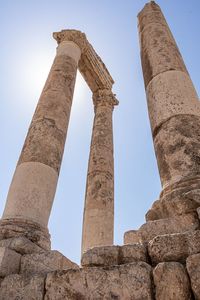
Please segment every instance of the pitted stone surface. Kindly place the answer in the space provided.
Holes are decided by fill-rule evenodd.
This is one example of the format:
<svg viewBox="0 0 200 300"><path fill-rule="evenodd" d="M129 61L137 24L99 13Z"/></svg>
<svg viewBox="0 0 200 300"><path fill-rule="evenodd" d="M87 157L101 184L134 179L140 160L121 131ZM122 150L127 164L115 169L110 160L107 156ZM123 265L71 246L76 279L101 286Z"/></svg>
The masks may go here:
<svg viewBox="0 0 200 300"><path fill-rule="evenodd" d="M138 16L139 22L139 27L141 51L141 55L143 71L145 86L157 75L170 70L178 70L183 72L187 72L183 60L173 37L168 26L167 25L164 17L160 10L159 6L157 4L150 2L143 9ZM151 18L143 18L150 13L152 14Z"/></svg>
<svg viewBox="0 0 200 300"><path fill-rule="evenodd" d="M117 265L119 260L119 246L103 246L101 247L95 247L91 249L90 249L84 253L83 253L81 261L81 265L84 266L108 266Z"/></svg>
<svg viewBox="0 0 200 300"><path fill-rule="evenodd" d="M130 263L137 261L142 261L147 262L147 253L146 248L144 245L140 244L131 244L133 245L113 246L109 246L95 247L85 252L82 256L81 264L83 267L104 266L109 266L125 264Z"/></svg>
<svg viewBox="0 0 200 300"><path fill-rule="evenodd" d="M114 169L113 148L112 115L114 101L110 94L104 91L100 92L94 97L95 113L89 161L87 179L85 203L83 226L82 243L82 253L95 246L113 245L114 210Z"/></svg>
<svg viewBox="0 0 200 300"><path fill-rule="evenodd" d="M149 114L151 118L151 123L152 133L154 134L158 128L163 123L168 119L174 116L184 114L188 114L200 116L200 105L197 94L191 80L187 74L179 71L168 71L158 75L152 79L148 86L146 90Z"/></svg>
<svg viewBox="0 0 200 300"><path fill-rule="evenodd" d="M25 162L39 162L47 165L53 168L57 172L59 172L61 162L63 153L66 135L70 114L72 100L75 82L77 66L74 60L68 56L63 55L55 58L53 65L37 106L36 111L33 118L18 164Z"/></svg>
<svg viewBox="0 0 200 300"><path fill-rule="evenodd" d="M155 237L152 241L149 242L148 248L148 252L150 256L153 263L157 263L166 261L170 261L185 262L186 258L191 255L200 252L200 231L196 229L196 231L177 234L171 234L159 236Z"/></svg>
<svg viewBox="0 0 200 300"><path fill-rule="evenodd" d="M194 294L195 298L196 299L200 299L200 285L199 281L200 277L200 253L199 253L188 257L186 261L186 265L188 273L190 277L192 290Z"/></svg>
<svg viewBox="0 0 200 300"><path fill-rule="evenodd" d="M143 262L134 263L118 266L103 268L98 267L89 268L85 268L78 270L71 270L60 272L55 272L47 275L45 300L81 299L114 299L139 300L143 299L148 300L153 300L152 292L151 271L151 267L147 264Z"/></svg>
<svg viewBox="0 0 200 300"><path fill-rule="evenodd" d="M124 264L131 263L135 261L139 261L148 262L147 257L147 251L145 245L138 243L137 244L125 245L121 246L119 249L119 264Z"/></svg>
<svg viewBox="0 0 200 300"><path fill-rule="evenodd" d="M139 235L138 234L138 230L130 230L124 233L124 244L132 244L141 243L141 239Z"/></svg>
<svg viewBox="0 0 200 300"><path fill-rule="evenodd" d="M200 117L192 115L177 115L164 123L157 134L154 140L154 144L159 168L162 183L164 188L176 183L177 181L177 189L179 183L182 179L194 177L200 174L200 163L199 165L200 158L199 150L200 144Z"/></svg>
<svg viewBox="0 0 200 300"><path fill-rule="evenodd" d="M22 236L23 237L19 237L2 240L0 242L0 247L6 247L19 253L23 255L25 254L29 254L34 253L43 252L44 250L26 238Z"/></svg>
<svg viewBox="0 0 200 300"><path fill-rule="evenodd" d="M21 255L18 253L8 248L4 247L0 247L0 277L4 277L10 274L14 274L19 272L20 265L21 259Z"/></svg>
<svg viewBox="0 0 200 300"><path fill-rule="evenodd" d="M137 233L142 242L147 242L151 240L156 236L161 235L176 233L180 233L195 230L199 228L199 221L196 214L197 213L193 214L182 215L180 216L176 216L172 218L162 219L154 221L150 221L142 225L139 229Z"/></svg>
<svg viewBox="0 0 200 300"><path fill-rule="evenodd" d="M192 299L189 279L186 271L182 264L175 262L167 262L163 263L159 263L153 271L153 276L155 287L156 294L155 296L156 300L188 300Z"/></svg>
<svg viewBox="0 0 200 300"><path fill-rule="evenodd" d="M146 221L152 221L162 219L166 219L166 218L178 216L184 214L195 212L199 205L192 200L190 200L178 197L173 200L170 200L162 199L158 201L154 202L153 206L151 208L146 214Z"/></svg>
<svg viewBox="0 0 200 300"><path fill-rule="evenodd" d="M12 219L4 219L0 220L0 240L12 238L17 237L24 237L28 239L39 246L40 247L45 250L50 250L51 245L50 244L50 236L47 228L45 228L34 222L30 221L26 219L21 219L14 218Z"/></svg>
<svg viewBox="0 0 200 300"><path fill-rule="evenodd" d="M176 233L180 233L195 230L199 228L199 220L196 213L195 213L183 215L177 216L172 217L174 218L168 218L151 221L149 221L141 226L136 232L136 230L125 232L124 236L125 244L128 243L136 243L134 242L143 243L148 242L158 235L162 235Z"/></svg>
<svg viewBox="0 0 200 300"><path fill-rule="evenodd" d="M43 275L26 276L15 274L17 275L12 275L5 277L5 278L2 282L0 288L0 300L43 300L44 295L44 291L45 279Z"/></svg>
<svg viewBox="0 0 200 300"><path fill-rule="evenodd" d="M51 250L53 251L46 251L42 253L31 254L29 255L25 255L22 257L21 264L20 273L30 274L33 273L46 273L57 270L77 269L78 265L74 263L67 258L59 252L55 250Z"/></svg>

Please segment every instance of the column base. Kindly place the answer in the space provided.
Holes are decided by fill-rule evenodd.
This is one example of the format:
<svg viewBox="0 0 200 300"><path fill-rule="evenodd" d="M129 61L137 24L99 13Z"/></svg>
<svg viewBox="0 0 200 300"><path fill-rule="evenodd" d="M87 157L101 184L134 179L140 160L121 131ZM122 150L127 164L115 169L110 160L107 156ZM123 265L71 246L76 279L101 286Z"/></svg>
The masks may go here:
<svg viewBox="0 0 200 300"><path fill-rule="evenodd" d="M0 240L6 239L10 238L23 236L30 240L42 248L46 250L50 250L51 248L50 235L47 228L45 228L38 224L28 220L24 219L13 218L11 219L1 219L0 222Z"/></svg>
<svg viewBox="0 0 200 300"><path fill-rule="evenodd" d="M150 210L146 213L146 221L152 221L172 217L189 213L195 212L200 205L200 177L197 176L192 178L190 177L175 183L167 187L161 192L159 200L155 201L152 206Z"/></svg>

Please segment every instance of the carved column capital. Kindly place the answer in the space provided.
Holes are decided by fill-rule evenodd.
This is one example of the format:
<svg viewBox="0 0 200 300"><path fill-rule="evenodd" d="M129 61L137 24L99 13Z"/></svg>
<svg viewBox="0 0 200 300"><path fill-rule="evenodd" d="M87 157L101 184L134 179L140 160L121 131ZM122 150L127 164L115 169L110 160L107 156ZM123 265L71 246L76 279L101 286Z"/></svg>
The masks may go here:
<svg viewBox="0 0 200 300"><path fill-rule="evenodd" d="M100 89L94 93L93 94L93 101L95 109L96 109L97 106L105 106L114 108L114 106L119 104L119 102L116 98L112 91L107 89Z"/></svg>
<svg viewBox="0 0 200 300"><path fill-rule="evenodd" d="M58 44L59 44L64 41L71 41L78 45L81 50L82 53L84 53L88 47L89 46L89 42L88 42L85 34L80 31L76 30L62 30L59 32L54 32L53 34L54 40L55 38Z"/></svg>

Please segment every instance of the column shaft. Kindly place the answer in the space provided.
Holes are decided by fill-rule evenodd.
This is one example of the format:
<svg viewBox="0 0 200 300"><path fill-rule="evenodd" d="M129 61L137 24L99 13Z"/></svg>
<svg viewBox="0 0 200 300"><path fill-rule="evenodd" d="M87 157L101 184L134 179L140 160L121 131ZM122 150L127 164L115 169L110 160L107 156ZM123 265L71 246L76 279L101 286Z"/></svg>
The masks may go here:
<svg viewBox="0 0 200 300"><path fill-rule="evenodd" d="M145 84L150 119L155 150L163 189L161 195L161 199L174 200L174 197L184 197L187 192L200 187L200 107L197 94L187 71L180 53L164 17L158 5L153 1L145 5L145 6L138 16L142 66ZM151 210L147 217L150 220L167 216L160 201L156 205L158 209L157 212ZM176 208L173 212L176 213Z"/></svg>
<svg viewBox="0 0 200 300"><path fill-rule="evenodd" d="M81 53L79 47L73 42L64 41L60 43L57 49L57 53L45 85L40 98L29 129L15 172L9 191L1 223L1 229L4 224L9 225L9 219L11 224L23 224L22 226L33 223L37 224L36 227L46 230L55 193L64 147L69 120L74 88L78 62ZM25 228L26 232L29 229Z"/></svg>
<svg viewBox="0 0 200 300"><path fill-rule="evenodd" d="M89 161L87 178L86 191L85 204L83 222L82 245L82 253L94 246L111 245L113 244L114 211L114 171L113 148L113 137L112 118L113 106L118 103L111 92L106 90L101 90L94 95L95 113L92 136Z"/></svg>

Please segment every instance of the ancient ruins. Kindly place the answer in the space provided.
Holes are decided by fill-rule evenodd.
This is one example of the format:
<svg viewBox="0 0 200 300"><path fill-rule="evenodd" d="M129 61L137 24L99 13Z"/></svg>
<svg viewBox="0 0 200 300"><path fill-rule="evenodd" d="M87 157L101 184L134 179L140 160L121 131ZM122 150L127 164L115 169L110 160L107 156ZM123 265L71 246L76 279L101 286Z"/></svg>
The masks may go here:
<svg viewBox="0 0 200 300"><path fill-rule="evenodd" d="M84 299L185 300L200 299L200 230L199 225L200 207L200 106L198 97L172 34L158 5L151 0L138 15L142 65L153 139L162 185L160 197L146 214L146 222L137 230L128 231L124 235L124 246L113 245L114 201L114 169L112 115L114 107L119 103L112 91L113 80L104 64L82 32L75 30L63 30L53 35L58 44L57 53L36 109L12 180L0 226L0 300L41 300ZM51 250L50 237L47 226L56 189L66 137L73 97L77 69L79 69L93 94L94 118L87 179L82 238L82 252L81 267L74 263L57 251Z"/></svg>

